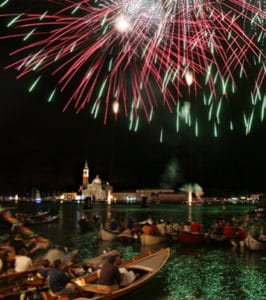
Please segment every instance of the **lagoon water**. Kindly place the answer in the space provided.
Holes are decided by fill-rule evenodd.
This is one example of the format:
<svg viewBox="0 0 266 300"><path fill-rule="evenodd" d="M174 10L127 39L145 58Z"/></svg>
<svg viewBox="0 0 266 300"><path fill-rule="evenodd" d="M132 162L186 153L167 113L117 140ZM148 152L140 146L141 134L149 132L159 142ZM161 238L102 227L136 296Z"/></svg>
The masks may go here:
<svg viewBox="0 0 266 300"><path fill-rule="evenodd" d="M246 249L242 251L229 247L214 246L207 244L201 246L189 245L182 245L177 241L171 241L152 248L168 246L171 248L171 256L166 266L161 270L159 274L146 285L135 292L120 299L159 300L182 300L194 296L198 299L211 300L261 300L266 299L266 252L252 252ZM48 224L35 225L30 228L40 235L49 239L57 245L79 250L77 260L98 255L105 250L117 249L121 251L124 259L128 259L151 248L143 247L137 242L130 244L123 244L119 241L106 242L98 240L98 230L93 227L81 231L78 221L84 213L89 217L98 213L103 222L112 217L119 219L131 219L135 221L141 221L151 216L155 221L172 219L178 222L185 222L190 218L203 223L207 226L214 220L222 216L229 222L233 216L239 216L244 214L252 208L252 206L237 204L227 205L226 210L221 210L221 205L194 205L190 207L184 204L154 204L142 209L139 204L112 204L109 208L104 204L95 204L92 209L84 211L82 204L74 203L56 203L45 202L38 204L30 202L20 202L16 204L8 202L8 206L16 206L17 211L32 213L49 209L54 214L60 213L60 218L57 222ZM0 235L8 229L0 222ZM6 203L1 203L6 206Z"/></svg>

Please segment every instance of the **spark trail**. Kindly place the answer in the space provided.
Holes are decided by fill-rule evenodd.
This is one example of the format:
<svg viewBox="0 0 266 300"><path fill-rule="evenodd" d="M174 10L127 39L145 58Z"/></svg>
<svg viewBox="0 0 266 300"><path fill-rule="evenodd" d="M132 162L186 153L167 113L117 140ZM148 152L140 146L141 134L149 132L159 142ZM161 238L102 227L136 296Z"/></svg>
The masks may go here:
<svg viewBox="0 0 266 300"><path fill-rule="evenodd" d="M15 61L5 68L16 68L18 73L17 78L29 75L33 78L30 87L31 92L38 84L42 73L47 72L56 77L57 83L48 97L49 101L54 98L57 92L72 91L63 109L72 108L78 113L88 106L95 117L101 112L105 124L112 113L112 103L117 100L129 122L129 128L138 128L140 120L144 119L149 123L153 121L162 106L172 115L176 115L176 127L178 132L181 128L191 128L197 137L200 133L200 120L205 116L212 125L214 136L218 136L218 129L223 119L224 106L230 105L232 95L238 93L242 84L246 82L250 91L250 107L237 117L243 118L244 133L250 133L255 112L262 118L264 108L266 63L264 46L266 15L260 1L252 4L245 0L217 1L192 0L188 1L174 0L165 1L151 0L90 1L86 0L39 0L36 8L29 9L25 1L25 11L3 14L7 19L7 27L15 26L15 32L3 37L21 39L21 46L10 53ZM232 131L233 122L229 117L225 120ZM0 7L8 7L9 1L1 1ZM206 112L202 113L198 106L206 107ZM40 11L42 7L46 7L44 11Z"/></svg>

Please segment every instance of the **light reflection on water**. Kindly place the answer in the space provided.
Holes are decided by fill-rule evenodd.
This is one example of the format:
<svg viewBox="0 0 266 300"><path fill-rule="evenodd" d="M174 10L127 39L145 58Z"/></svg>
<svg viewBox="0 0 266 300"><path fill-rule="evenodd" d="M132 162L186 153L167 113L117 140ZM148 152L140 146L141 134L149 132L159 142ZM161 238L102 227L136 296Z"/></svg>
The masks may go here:
<svg viewBox="0 0 266 300"><path fill-rule="evenodd" d="M206 245L200 246L184 246L175 241L171 241L166 244L153 246L154 249L166 246L171 247L171 256L167 264L159 274L146 285L134 293L123 298L129 300L135 299L146 300L182 300L194 295L201 299L208 300L261 300L266 299L265 285L266 281L266 253L234 250L230 247L219 248ZM31 229L49 239L55 244L79 250L77 260L98 255L105 250L117 249L121 251L125 260L137 255L149 249L142 247L137 241L132 244L123 244L119 241L105 242L99 241L97 229L92 226L86 230L82 231L79 226L78 221L83 213L90 217L98 212L104 223L107 217L123 218L141 221L150 216L155 220L172 219L178 222L186 222L190 213L187 205L168 204L152 205L144 209L137 205L112 205L108 213L105 205L94 205L93 210L83 211L82 204L62 203L44 203L37 205L33 203L18 203L18 210L25 212L30 212L50 209L53 214L60 213L60 220L56 223L39 225ZM243 215L252 207L241 205L230 205L223 212L220 206L202 206L194 205L191 212L193 219L208 225L215 219L222 216L229 222L233 216Z"/></svg>

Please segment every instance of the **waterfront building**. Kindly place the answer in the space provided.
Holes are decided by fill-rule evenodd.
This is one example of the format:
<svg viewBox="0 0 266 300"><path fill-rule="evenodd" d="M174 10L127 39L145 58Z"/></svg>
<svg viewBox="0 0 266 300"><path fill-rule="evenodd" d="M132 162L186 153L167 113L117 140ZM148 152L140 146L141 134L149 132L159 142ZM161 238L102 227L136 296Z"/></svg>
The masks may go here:
<svg viewBox="0 0 266 300"><path fill-rule="evenodd" d="M80 187L82 198L83 199L87 198L91 199L91 201L99 202L106 201L108 196L109 195L107 194L112 192L112 187L108 182L102 181L98 174L90 183L89 176L89 167L87 162L86 160L83 170L82 182L82 186Z"/></svg>

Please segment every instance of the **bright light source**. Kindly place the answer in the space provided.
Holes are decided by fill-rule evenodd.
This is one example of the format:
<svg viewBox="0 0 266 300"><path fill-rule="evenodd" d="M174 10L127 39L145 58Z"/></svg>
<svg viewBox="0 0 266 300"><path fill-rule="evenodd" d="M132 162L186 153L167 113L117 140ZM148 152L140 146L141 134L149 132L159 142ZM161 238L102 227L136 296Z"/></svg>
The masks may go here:
<svg viewBox="0 0 266 300"><path fill-rule="evenodd" d="M185 74L185 79L188 86L192 85L193 81L193 75L190 71L186 71Z"/></svg>
<svg viewBox="0 0 266 300"><path fill-rule="evenodd" d="M120 102L116 101L114 103L113 101L113 106L112 106L114 114L117 114L119 110L119 103Z"/></svg>
<svg viewBox="0 0 266 300"><path fill-rule="evenodd" d="M130 21L124 16L120 16L116 18L115 21L114 27L117 31L121 33L125 33L129 31L131 26L130 25Z"/></svg>

